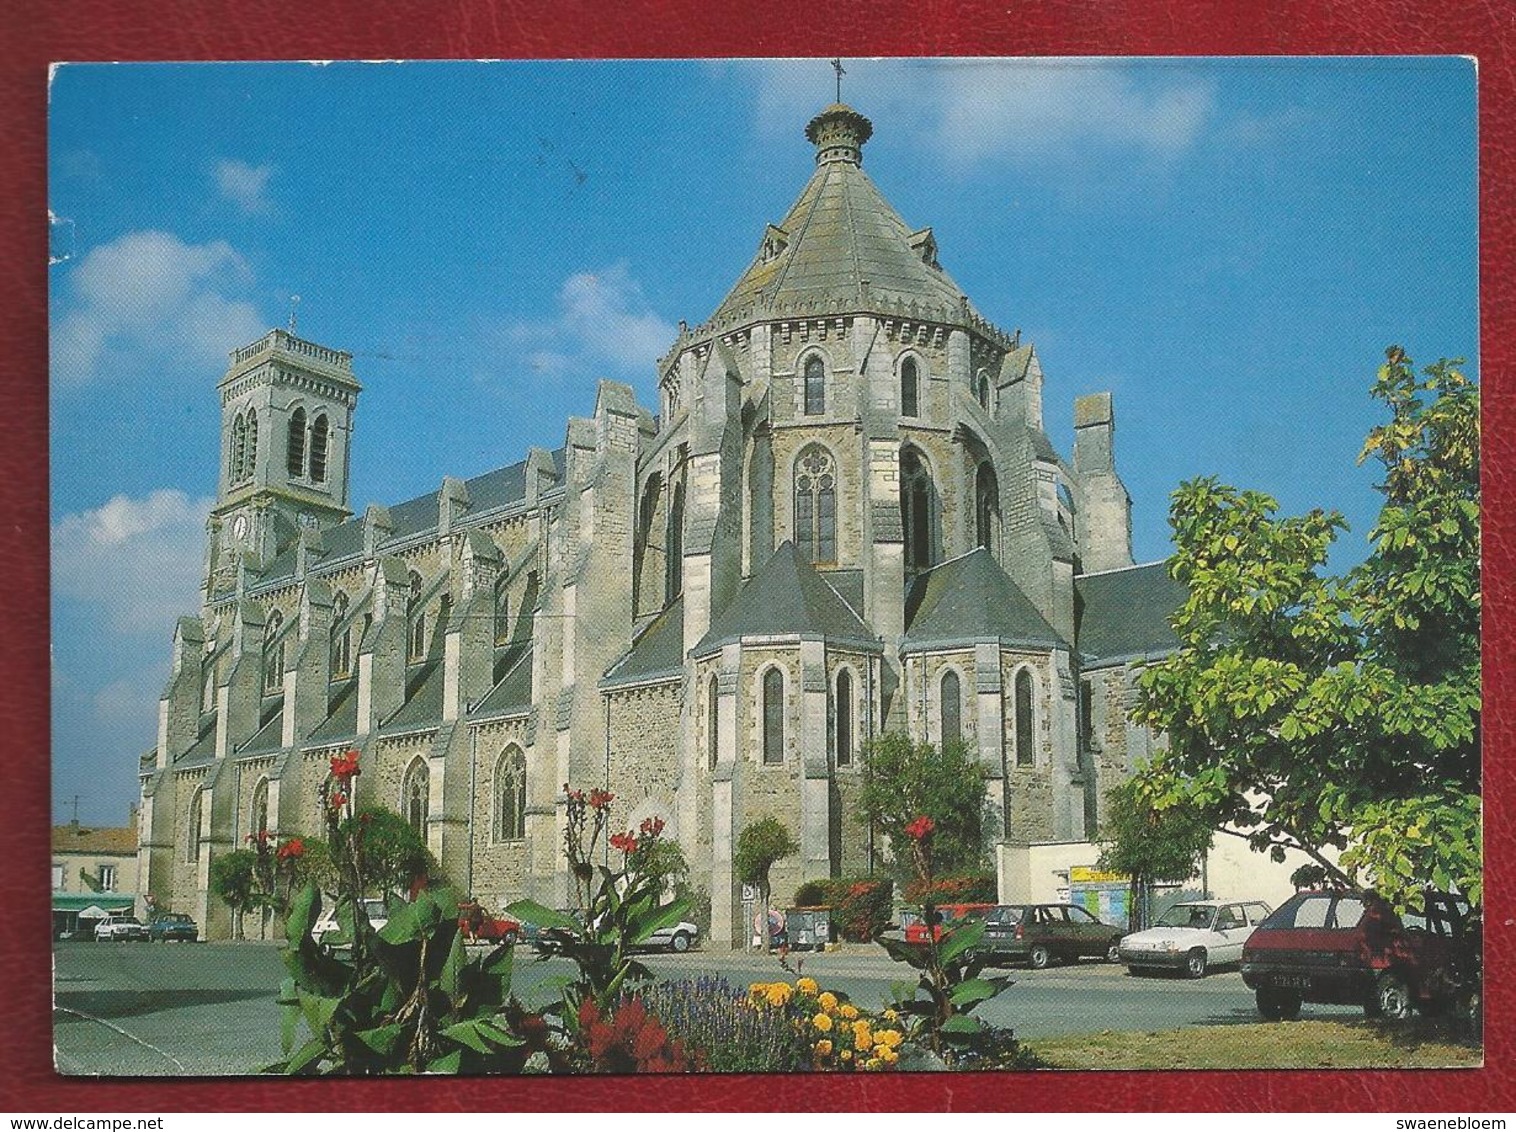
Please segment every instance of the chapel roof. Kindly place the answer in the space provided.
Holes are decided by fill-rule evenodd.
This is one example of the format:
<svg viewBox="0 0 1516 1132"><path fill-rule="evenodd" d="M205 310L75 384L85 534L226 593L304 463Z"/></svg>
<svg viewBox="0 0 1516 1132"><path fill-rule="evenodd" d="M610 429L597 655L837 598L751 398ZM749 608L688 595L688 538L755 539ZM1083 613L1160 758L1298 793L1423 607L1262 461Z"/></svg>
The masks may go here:
<svg viewBox="0 0 1516 1132"><path fill-rule="evenodd" d="M1169 620L1187 597L1185 587L1169 575L1165 561L1076 576L1075 585L1079 646L1086 667L1145 659L1172 653L1179 645Z"/></svg>
<svg viewBox="0 0 1516 1132"><path fill-rule="evenodd" d="M902 644L902 653L934 646L966 645L980 640L997 639L1004 645L1052 649L1069 647L986 549L982 547L941 564L916 579L907 598L908 625Z"/></svg>

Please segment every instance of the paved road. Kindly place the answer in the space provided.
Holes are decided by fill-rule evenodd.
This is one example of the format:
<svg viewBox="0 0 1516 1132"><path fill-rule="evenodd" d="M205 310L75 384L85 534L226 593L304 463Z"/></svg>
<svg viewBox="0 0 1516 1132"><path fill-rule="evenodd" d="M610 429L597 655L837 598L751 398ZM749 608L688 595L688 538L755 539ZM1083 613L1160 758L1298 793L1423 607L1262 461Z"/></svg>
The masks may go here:
<svg viewBox="0 0 1516 1132"><path fill-rule="evenodd" d="M64 1074L145 1075L243 1075L277 1059L280 1013L274 998L283 969L277 948L265 943L117 944L70 943L56 950L54 1032L56 1066ZM1215 973L1200 981L1130 977L1118 966L1087 962L1076 967L1013 971L1014 985L981 1010L987 1019L1011 1027L1023 1038L1114 1030L1155 1030L1257 1021L1251 995L1235 971ZM791 965L868 1008L888 1002L891 986L909 974L877 951L859 946L835 953L791 956ZM698 952L648 957L660 980L718 974L739 989L750 983L787 977L772 956ZM520 962L513 985L523 1002L543 1003L554 993L549 981L570 971L567 963ZM1348 1008L1306 1007L1305 1016L1358 1013Z"/></svg>

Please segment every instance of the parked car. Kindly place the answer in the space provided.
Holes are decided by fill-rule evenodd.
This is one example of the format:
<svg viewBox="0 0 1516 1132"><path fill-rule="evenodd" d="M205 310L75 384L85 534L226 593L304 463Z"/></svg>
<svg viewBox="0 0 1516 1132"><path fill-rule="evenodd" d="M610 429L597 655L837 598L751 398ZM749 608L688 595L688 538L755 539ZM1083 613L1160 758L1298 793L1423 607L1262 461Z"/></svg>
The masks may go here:
<svg viewBox="0 0 1516 1132"><path fill-rule="evenodd" d="M1212 967L1237 963L1241 960L1245 941L1270 913L1269 905L1260 901L1231 902L1212 900L1175 903L1150 929L1124 936L1119 943L1119 958L1133 974L1143 970L1166 969L1181 971L1190 978L1202 978Z"/></svg>
<svg viewBox="0 0 1516 1132"><path fill-rule="evenodd" d="M135 916L123 915L109 915L97 923L94 937L97 942L114 942L126 940L148 941L149 937L148 929Z"/></svg>
<svg viewBox="0 0 1516 1132"><path fill-rule="evenodd" d="M986 924L984 934L976 950L991 962L1026 961L1032 968L1043 969L1055 962L1072 962L1083 956L1093 956L1115 962L1122 929L1100 920L1083 907L1071 904L996 905L980 913Z"/></svg>
<svg viewBox="0 0 1516 1132"><path fill-rule="evenodd" d="M198 938L198 926L188 914L165 912L155 916L148 924L148 936L151 941L169 941L196 942Z"/></svg>
<svg viewBox="0 0 1516 1132"><path fill-rule="evenodd" d="M327 947L338 948L350 946L351 940L338 920L336 898L325 901L324 909L311 931L311 935L317 944ZM364 898L361 903L370 926L377 932L388 922L388 905L384 898Z"/></svg>
<svg viewBox="0 0 1516 1132"><path fill-rule="evenodd" d="M681 953L687 951L699 941L700 929L695 923L688 921L681 921L673 925L657 930L650 934L641 946L652 949L664 949Z"/></svg>
<svg viewBox="0 0 1516 1132"><path fill-rule="evenodd" d="M497 916L487 913L479 903L470 901L459 904L458 926L463 933L466 942L481 941L512 943L519 937L522 925L516 920L507 916Z"/></svg>
<svg viewBox="0 0 1516 1132"><path fill-rule="evenodd" d="M1242 956L1242 978L1255 993L1258 1012L1270 1020L1298 1017L1302 1002L1361 1005L1368 1016L1404 1019L1414 1008L1430 1014L1448 1009L1477 976L1479 940L1465 900L1444 894L1429 893L1420 911L1403 919L1373 894L1351 890L1326 890L1298 893L1264 921L1248 940Z"/></svg>
<svg viewBox="0 0 1516 1132"><path fill-rule="evenodd" d="M986 903L958 903L938 905L934 908L939 918L930 938L940 940L944 930L950 929L959 922L986 912L996 906ZM909 944L926 944L929 938L923 910L919 909L906 909L901 914L904 941Z"/></svg>

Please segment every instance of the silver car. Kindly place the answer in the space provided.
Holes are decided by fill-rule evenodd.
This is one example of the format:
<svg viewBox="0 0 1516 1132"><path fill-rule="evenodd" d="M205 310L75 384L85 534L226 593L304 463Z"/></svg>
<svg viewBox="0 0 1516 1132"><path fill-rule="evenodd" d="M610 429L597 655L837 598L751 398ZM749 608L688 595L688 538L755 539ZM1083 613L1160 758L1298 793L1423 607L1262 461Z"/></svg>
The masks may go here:
<svg viewBox="0 0 1516 1132"><path fill-rule="evenodd" d="M1119 943L1119 958L1131 972L1146 969L1182 970L1189 978L1201 978L1212 966L1240 963L1243 945L1254 929L1272 910L1262 901L1231 902L1203 900L1174 904L1150 929L1124 936Z"/></svg>

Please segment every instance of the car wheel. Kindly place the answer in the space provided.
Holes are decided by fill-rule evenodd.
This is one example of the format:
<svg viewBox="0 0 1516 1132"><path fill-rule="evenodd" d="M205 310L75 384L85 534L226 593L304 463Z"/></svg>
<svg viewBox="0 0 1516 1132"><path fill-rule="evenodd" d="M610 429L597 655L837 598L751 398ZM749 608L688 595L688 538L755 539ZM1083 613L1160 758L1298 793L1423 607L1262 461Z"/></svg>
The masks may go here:
<svg viewBox="0 0 1516 1132"><path fill-rule="evenodd" d="M1029 949L1028 958L1030 966L1035 969L1045 969L1052 964L1052 955L1050 950L1046 945L1036 944Z"/></svg>
<svg viewBox="0 0 1516 1132"><path fill-rule="evenodd" d="M1106 953L1105 958L1108 963L1120 963L1119 943L1114 941L1110 943Z"/></svg>
<svg viewBox="0 0 1516 1132"><path fill-rule="evenodd" d="M670 946L672 951L682 953L689 950L691 943L691 939L688 933L682 932L676 932L672 938Z"/></svg>
<svg viewBox="0 0 1516 1132"><path fill-rule="evenodd" d="M1365 1012L1368 1017L1399 1021L1408 1018L1412 1009L1412 1000L1409 988L1404 978L1393 972L1386 972L1379 979L1370 998L1365 1004Z"/></svg>
<svg viewBox="0 0 1516 1132"><path fill-rule="evenodd" d="M1302 1003L1302 996L1296 992L1271 988L1260 988L1256 993L1256 1002L1259 1013L1267 1020L1293 1020L1298 1018Z"/></svg>
<svg viewBox="0 0 1516 1132"><path fill-rule="evenodd" d="M1198 979L1204 977L1207 972L1208 966L1207 952L1202 948L1194 948L1187 954L1185 970L1188 977Z"/></svg>

